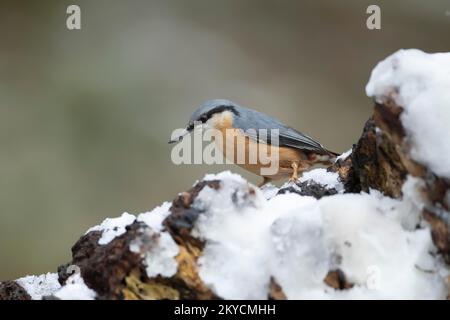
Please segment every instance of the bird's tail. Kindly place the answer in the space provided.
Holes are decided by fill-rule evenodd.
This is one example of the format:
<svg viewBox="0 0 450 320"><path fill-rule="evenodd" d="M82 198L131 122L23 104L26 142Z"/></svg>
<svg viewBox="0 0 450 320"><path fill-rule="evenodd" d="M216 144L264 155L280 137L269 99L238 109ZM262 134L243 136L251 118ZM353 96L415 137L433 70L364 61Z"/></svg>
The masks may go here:
<svg viewBox="0 0 450 320"><path fill-rule="evenodd" d="M342 154L334 152L327 150L329 154L330 158L330 160L331 158L333 162L337 161L335 160Z"/></svg>
<svg viewBox="0 0 450 320"><path fill-rule="evenodd" d="M336 160L339 155L340 157L340 153L336 153L326 149L324 149L324 152L319 155L318 156L317 154L316 161L325 165L332 165Z"/></svg>

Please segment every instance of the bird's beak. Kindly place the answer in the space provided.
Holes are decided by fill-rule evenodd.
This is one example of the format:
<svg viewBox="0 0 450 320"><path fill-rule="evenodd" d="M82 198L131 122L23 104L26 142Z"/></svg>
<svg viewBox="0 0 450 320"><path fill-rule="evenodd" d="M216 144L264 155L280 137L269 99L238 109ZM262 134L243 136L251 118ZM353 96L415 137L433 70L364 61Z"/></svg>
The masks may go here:
<svg viewBox="0 0 450 320"><path fill-rule="evenodd" d="M175 132L173 133L171 138L168 143L171 144L179 142L182 140L183 140L184 136L188 135L190 132L189 130L185 129L182 130L177 132Z"/></svg>

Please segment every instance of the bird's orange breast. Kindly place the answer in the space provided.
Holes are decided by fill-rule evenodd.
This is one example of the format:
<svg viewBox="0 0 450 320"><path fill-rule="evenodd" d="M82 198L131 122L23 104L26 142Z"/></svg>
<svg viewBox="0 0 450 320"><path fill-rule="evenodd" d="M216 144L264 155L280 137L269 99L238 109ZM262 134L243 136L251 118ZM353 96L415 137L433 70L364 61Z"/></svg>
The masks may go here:
<svg viewBox="0 0 450 320"><path fill-rule="evenodd" d="M312 165L305 153L298 149L269 145L255 141L247 136L241 129L237 129L233 127L233 116L231 112L226 111L213 117L213 124L214 128L220 131L222 137L221 141L215 141L225 157L234 163L251 172L261 176L261 168L272 166L268 162L274 154L278 154L278 169L273 175L267 176L273 179L277 179L291 175L293 171L292 166L292 162L298 162L300 172L308 169Z"/></svg>

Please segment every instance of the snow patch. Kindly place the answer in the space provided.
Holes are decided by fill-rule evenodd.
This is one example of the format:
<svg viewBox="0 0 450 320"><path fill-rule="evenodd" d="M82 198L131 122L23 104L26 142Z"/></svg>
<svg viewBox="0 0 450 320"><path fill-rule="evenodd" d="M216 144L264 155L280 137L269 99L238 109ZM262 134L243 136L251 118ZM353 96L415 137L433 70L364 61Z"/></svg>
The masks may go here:
<svg viewBox="0 0 450 320"><path fill-rule="evenodd" d="M223 180L223 187L218 191L207 186L202 189L192 206L204 212L198 219L193 231L193 235L208 242L198 262L200 267L199 274L202 280L221 297L225 298L246 299L263 299L268 286L268 264L260 263L268 254L266 245L257 245L269 241L267 231L271 223L276 216L276 212L261 214L260 207L265 199L259 189L254 188L255 193L249 193L247 182L243 183L238 179Z"/></svg>
<svg viewBox="0 0 450 320"><path fill-rule="evenodd" d="M444 275L447 271L439 259L435 259L436 252L428 228L416 229L404 228L406 212L417 207L406 198L402 201L391 199L378 192L355 194L340 194L321 198L305 197L294 193L277 195L267 200L259 189L249 192L248 185L233 177L224 181L219 191L205 186L192 205L204 212L197 221L192 234L207 242L203 254L199 260L199 274L203 282L224 299L267 299L271 276L278 282L289 299L444 299L447 293ZM323 281L329 271L341 269L353 287L345 290L336 290L326 285ZM404 188L413 190L417 182L411 181ZM323 178L324 171L314 173Z"/></svg>
<svg viewBox="0 0 450 320"><path fill-rule="evenodd" d="M158 276L169 277L173 276L177 271L178 266L175 258L179 253L179 247L168 232L157 232L151 229L147 229L144 238L137 238L130 245L130 251L141 254L144 259L144 263L146 268L146 273L149 278ZM147 239L144 242L143 239Z"/></svg>
<svg viewBox="0 0 450 320"><path fill-rule="evenodd" d="M220 181L232 181L240 183L248 183L243 177L238 174L232 173L231 171L227 170L216 174L207 174L203 179L203 181L222 180Z"/></svg>
<svg viewBox="0 0 450 320"><path fill-rule="evenodd" d="M403 201L402 203L403 205L402 209L403 213L400 217L400 222L405 229L410 230L414 230L417 225L421 224L421 213L424 206L425 199L424 201L423 195L421 191L425 186L425 182L420 178L415 177L408 175L402 187ZM426 225L422 224L422 228Z"/></svg>
<svg viewBox="0 0 450 320"><path fill-rule="evenodd" d="M331 297L355 299L359 298L384 299L435 299L444 298L446 294L445 280L439 276L439 270L444 268L436 262L432 254L436 253L429 229L405 230L399 222L399 216L403 215L401 202L385 197L381 198L377 195L361 194L346 194L321 199L318 203L324 222L324 237L336 260L331 262L331 267L341 269L349 281L357 286L359 290L352 289L333 292ZM294 292L295 297L306 297L308 293L302 290ZM326 293L323 297L330 296Z"/></svg>
<svg viewBox="0 0 450 320"><path fill-rule="evenodd" d="M162 227L162 223L166 217L170 214L170 210L171 204L170 202L164 202L162 205L155 208L152 211L139 214L138 218L137 216L137 221L142 222L143 222L148 226L154 230L159 231L161 231Z"/></svg>
<svg viewBox="0 0 450 320"><path fill-rule="evenodd" d="M94 300L96 297L96 292L88 287L84 282L84 281L78 272L68 278L66 281L66 284L53 294L54 296L62 300Z"/></svg>
<svg viewBox="0 0 450 320"><path fill-rule="evenodd" d="M337 162L339 160L344 160L349 156L351 155L352 151L352 149L349 149L349 150L343 153L337 157L335 162Z"/></svg>
<svg viewBox="0 0 450 320"><path fill-rule="evenodd" d="M54 273L48 273L37 276L27 276L16 280L16 282L24 288L33 300L41 300L42 297L51 295L62 286L60 284L58 281L58 274Z"/></svg>
<svg viewBox="0 0 450 320"><path fill-rule="evenodd" d="M271 183L268 183L266 184L260 188L261 191L265 199L270 199L275 196L278 192L280 190L276 186Z"/></svg>
<svg viewBox="0 0 450 320"><path fill-rule="evenodd" d="M115 238L125 233L126 231L126 227L134 222L136 217L126 212L119 217L115 218L108 218L104 220L101 224L91 228L86 232L86 234L92 231L102 231L102 236L98 242L101 246L107 244Z"/></svg>
<svg viewBox="0 0 450 320"><path fill-rule="evenodd" d="M146 271L148 277L154 277L160 275L164 277L169 277L174 275L177 270L177 263L175 258L179 253L179 248L168 232L162 231L164 218L165 219L170 213L171 202L166 202L149 212L143 213L138 216L137 220L145 223L150 228L143 231L143 235L133 241L130 245L130 251L141 254L144 260Z"/></svg>
<svg viewBox="0 0 450 320"><path fill-rule="evenodd" d="M450 178L450 62L450 53L437 53L429 54L416 49L400 50L380 62L373 70L369 81L366 87L366 92L368 96L375 98L377 102L382 103L390 96L394 98L396 103L405 109L400 118L411 143L410 155L413 159L429 168L436 174L440 176Z"/></svg>
<svg viewBox="0 0 450 320"><path fill-rule="evenodd" d="M311 180L324 186L331 189L332 188L336 189L339 192L344 190L344 186L339 180L339 174L336 172L327 172L327 170L323 168L316 169L304 172L300 178L300 182L305 182Z"/></svg>

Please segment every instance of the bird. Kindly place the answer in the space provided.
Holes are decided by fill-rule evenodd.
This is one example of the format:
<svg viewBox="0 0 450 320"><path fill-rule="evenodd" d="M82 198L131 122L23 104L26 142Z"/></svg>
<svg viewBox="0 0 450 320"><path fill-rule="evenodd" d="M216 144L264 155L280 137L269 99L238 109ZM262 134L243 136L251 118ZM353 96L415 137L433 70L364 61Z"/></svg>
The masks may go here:
<svg viewBox="0 0 450 320"><path fill-rule="evenodd" d="M229 100L223 99L213 99L203 103L193 112L185 129L169 141L170 144L179 142L187 135L194 131L197 126L202 126L219 130L224 138L221 142L221 150L224 156L233 155L230 160L246 170L262 177L263 181L258 185L260 187L271 181L289 177L289 182L297 182L299 175L318 164L331 165L339 154L331 151L309 136L283 123L277 119L254 109L243 107ZM270 173L263 173L261 168L270 166L258 158L256 162L249 162L249 151L260 146L265 143L268 153L278 152L278 165L275 171ZM271 139L262 140L259 134L260 130L278 130L278 141ZM245 151L245 161L241 162L237 161L237 152L231 152L237 150L236 143L242 143ZM242 138L236 141L236 137Z"/></svg>

